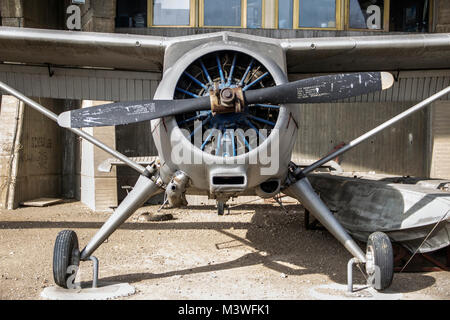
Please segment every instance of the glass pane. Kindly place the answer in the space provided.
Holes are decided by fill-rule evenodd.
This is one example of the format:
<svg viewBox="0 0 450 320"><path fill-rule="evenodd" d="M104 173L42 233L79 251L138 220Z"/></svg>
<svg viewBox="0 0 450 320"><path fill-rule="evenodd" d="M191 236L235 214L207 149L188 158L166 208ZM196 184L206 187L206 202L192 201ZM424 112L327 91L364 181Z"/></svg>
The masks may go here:
<svg viewBox="0 0 450 320"><path fill-rule="evenodd" d="M262 0L247 0L247 27L250 28L261 28L262 26Z"/></svg>
<svg viewBox="0 0 450 320"><path fill-rule="evenodd" d="M367 29L380 30L383 28L384 12L384 0L350 0L349 25L350 28L361 29Z"/></svg>
<svg viewBox="0 0 450 320"><path fill-rule="evenodd" d="M278 27L281 29L292 29L293 27L293 0L279 0L278 9Z"/></svg>
<svg viewBox="0 0 450 320"><path fill-rule="evenodd" d="M115 22L116 20L116 27L119 28L147 27L147 0L117 0L116 7L117 12Z"/></svg>
<svg viewBox="0 0 450 320"><path fill-rule="evenodd" d="M405 0L400 2L398 1L390 1L390 31L413 32L428 32L429 28L429 20L430 0Z"/></svg>
<svg viewBox="0 0 450 320"><path fill-rule="evenodd" d="M153 25L190 25L190 0L153 0Z"/></svg>
<svg viewBox="0 0 450 320"><path fill-rule="evenodd" d="M299 27L326 28L336 28L336 0L299 0Z"/></svg>
<svg viewBox="0 0 450 320"><path fill-rule="evenodd" d="M204 0L204 26L241 26L241 0Z"/></svg>

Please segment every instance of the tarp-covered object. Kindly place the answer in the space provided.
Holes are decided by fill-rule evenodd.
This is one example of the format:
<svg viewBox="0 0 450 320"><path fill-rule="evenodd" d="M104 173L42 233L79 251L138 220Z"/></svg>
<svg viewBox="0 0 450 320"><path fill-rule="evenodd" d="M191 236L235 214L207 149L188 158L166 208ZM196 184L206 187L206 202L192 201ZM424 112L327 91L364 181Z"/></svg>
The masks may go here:
<svg viewBox="0 0 450 320"><path fill-rule="evenodd" d="M436 180L404 179L397 179L390 177L373 175L362 177L358 177L330 174L314 174L307 177L314 188L339 221L350 234L361 241L366 241L371 232L380 231L385 232L393 242L398 242L412 252L420 247L418 252L423 253L434 251L450 245L450 192L441 190L443 186L450 186L450 181ZM420 246L435 226L436 227L425 242ZM404 183L393 183L397 180Z"/></svg>

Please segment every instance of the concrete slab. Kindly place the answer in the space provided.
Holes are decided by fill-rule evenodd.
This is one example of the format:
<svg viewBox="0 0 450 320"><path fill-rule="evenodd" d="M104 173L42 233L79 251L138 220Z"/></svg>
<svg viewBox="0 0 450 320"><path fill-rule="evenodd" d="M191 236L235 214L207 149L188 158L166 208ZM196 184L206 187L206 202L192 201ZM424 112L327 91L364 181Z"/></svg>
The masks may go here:
<svg viewBox="0 0 450 320"><path fill-rule="evenodd" d="M63 203L63 199L57 198L40 198L32 200L22 202L21 205L24 206L39 207L43 207L61 203L62 201Z"/></svg>
<svg viewBox="0 0 450 320"><path fill-rule="evenodd" d="M354 291L350 293L347 290L347 285L335 284L329 284L312 287L310 290L310 295L314 298L320 300L401 300L404 296L400 293L394 293L387 290L380 292L372 288L365 285L354 285L353 288Z"/></svg>
<svg viewBox="0 0 450 320"><path fill-rule="evenodd" d="M113 284L101 283L98 288L65 289L60 287L54 286L45 288L41 293L41 297L46 299L53 300L106 300L133 295L135 292L135 288L127 283L117 283Z"/></svg>

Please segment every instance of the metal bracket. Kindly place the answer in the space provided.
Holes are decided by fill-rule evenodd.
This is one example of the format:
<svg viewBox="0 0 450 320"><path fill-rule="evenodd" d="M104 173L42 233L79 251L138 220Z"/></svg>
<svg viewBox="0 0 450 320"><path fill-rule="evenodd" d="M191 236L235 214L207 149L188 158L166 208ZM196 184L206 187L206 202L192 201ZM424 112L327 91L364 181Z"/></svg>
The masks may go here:
<svg viewBox="0 0 450 320"><path fill-rule="evenodd" d="M51 67L51 64L47 64L48 71L49 77L52 77L54 74L55 73L54 70L51 69L52 65Z"/></svg>
<svg viewBox="0 0 450 320"><path fill-rule="evenodd" d="M358 259L354 258L350 259L347 265L347 284L348 292L352 293L353 291L353 265L354 265L359 262Z"/></svg>
<svg viewBox="0 0 450 320"><path fill-rule="evenodd" d="M93 263L93 277L92 288L97 288L98 284L99 265L99 263L98 259L94 256L89 256L88 258L84 259L84 261L91 260Z"/></svg>

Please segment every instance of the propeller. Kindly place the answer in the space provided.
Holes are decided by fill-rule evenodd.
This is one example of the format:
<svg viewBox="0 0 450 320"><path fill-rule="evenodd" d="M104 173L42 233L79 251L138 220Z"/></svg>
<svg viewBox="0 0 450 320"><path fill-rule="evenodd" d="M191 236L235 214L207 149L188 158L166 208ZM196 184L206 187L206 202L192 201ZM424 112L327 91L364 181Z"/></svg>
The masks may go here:
<svg viewBox="0 0 450 320"><path fill-rule="evenodd" d="M395 80L389 72L362 72L322 76L305 79L267 88L246 91L240 90L244 104L248 105L264 103L273 104L308 103L317 103L333 101L361 95L390 88ZM199 98L175 100L149 100L130 102L119 102L65 112L59 115L58 124L63 127L74 128L121 125L150 120L184 113L212 109L212 100L210 96L205 96ZM226 88L221 91L220 96L228 98L233 94ZM223 112L230 112L229 106L222 105L220 110L227 110Z"/></svg>

